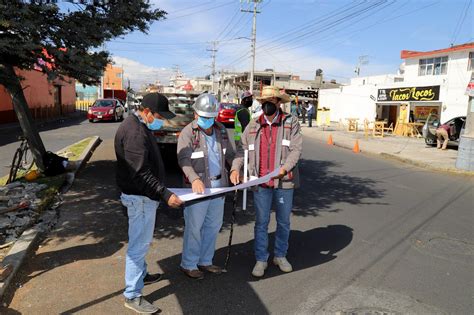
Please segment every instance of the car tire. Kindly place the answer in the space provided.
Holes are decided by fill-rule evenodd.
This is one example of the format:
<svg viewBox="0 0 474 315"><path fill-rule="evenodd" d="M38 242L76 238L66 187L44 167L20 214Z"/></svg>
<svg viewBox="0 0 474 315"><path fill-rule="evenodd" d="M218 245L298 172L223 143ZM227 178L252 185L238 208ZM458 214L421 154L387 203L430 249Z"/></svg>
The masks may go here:
<svg viewBox="0 0 474 315"><path fill-rule="evenodd" d="M95 121L93 119L89 119L89 122L92 123Z"/></svg>
<svg viewBox="0 0 474 315"><path fill-rule="evenodd" d="M120 117L120 121L123 121L124 119L124 115L123 113Z"/></svg>
<svg viewBox="0 0 474 315"><path fill-rule="evenodd" d="M430 146L434 146L436 145L436 141L434 139L430 138L425 138L425 141L426 145Z"/></svg>

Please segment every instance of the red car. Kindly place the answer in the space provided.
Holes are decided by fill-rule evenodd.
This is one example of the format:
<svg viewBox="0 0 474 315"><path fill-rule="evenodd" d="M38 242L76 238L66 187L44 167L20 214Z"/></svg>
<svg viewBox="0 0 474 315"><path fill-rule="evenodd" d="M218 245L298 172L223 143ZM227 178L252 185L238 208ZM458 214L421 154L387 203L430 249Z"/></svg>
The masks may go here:
<svg viewBox="0 0 474 315"><path fill-rule="evenodd" d="M234 125L235 115L237 110L239 109L240 105L233 103L221 103L219 107L219 112L216 120L219 122L223 123L225 125Z"/></svg>
<svg viewBox="0 0 474 315"><path fill-rule="evenodd" d="M105 120L122 121L124 117L124 113L125 111L123 106L119 100L115 99L97 99L94 103L89 109L87 115L87 119L91 122L98 120Z"/></svg>

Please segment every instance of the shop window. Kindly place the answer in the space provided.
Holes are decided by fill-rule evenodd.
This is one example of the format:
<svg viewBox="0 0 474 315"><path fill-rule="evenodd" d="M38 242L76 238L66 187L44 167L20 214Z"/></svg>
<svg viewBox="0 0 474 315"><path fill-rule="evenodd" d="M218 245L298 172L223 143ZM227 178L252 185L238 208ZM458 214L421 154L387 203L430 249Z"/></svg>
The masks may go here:
<svg viewBox="0 0 474 315"><path fill-rule="evenodd" d="M469 55L468 67L468 71L470 71L474 70L474 52L470 52Z"/></svg>
<svg viewBox="0 0 474 315"><path fill-rule="evenodd" d="M424 59L420 59L419 62L419 76L432 75L442 75L447 74L447 66L448 58L449 57L446 56L442 57L430 58Z"/></svg>

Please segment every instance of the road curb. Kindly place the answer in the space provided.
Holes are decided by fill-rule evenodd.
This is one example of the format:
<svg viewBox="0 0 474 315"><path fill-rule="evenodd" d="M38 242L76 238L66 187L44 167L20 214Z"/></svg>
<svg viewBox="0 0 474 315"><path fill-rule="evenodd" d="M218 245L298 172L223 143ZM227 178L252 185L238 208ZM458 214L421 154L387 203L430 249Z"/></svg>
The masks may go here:
<svg viewBox="0 0 474 315"><path fill-rule="evenodd" d="M474 176L474 172L470 171L467 171L454 168L446 167L438 167L428 164L430 163L421 162L409 159L403 158L400 157L394 154L382 152L379 155L389 159L396 160L400 162L417 166L422 168L429 169L435 171L444 172L462 175Z"/></svg>
<svg viewBox="0 0 474 315"><path fill-rule="evenodd" d="M430 164L406 158L401 157L391 153L381 152L376 152L368 150L361 148L360 153L365 154L376 156L381 156L387 159L395 160L395 161L416 166L422 168L440 172L444 172L449 173L461 175L474 176L474 172L462 170L454 168L444 167L437 167ZM350 150L354 149L350 145L342 144L334 142L334 146Z"/></svg>
<svg viewBox="0 0 474 315"><path fill-rule="evenodd" d="M14 267L10 275L2 282L0 282L0 300L3 300L4 295L8 290L12 284L12 280L14 279L25 259L33 248L33 244L38 240L41 233L34 227L23 232L3 260L3 264L5 267L8 263ZM99 136L94 136L77 161L77 166L75 171L68 173L72 175L66 177L66 183L60 193L65 193L71 186L74 181L76 175L85 165L92 155L95 149L99 146L102 141ZM77 142L58 151L64 151L69 147L78 143ZM82 140L78 142L84 141Z"/></svg>
<svg viewBox="0 0 474 315"><path fill-rule="evenodd" d="M41 121L35 122L35 126L38 128L42 128L50 124L58 123L59 122L63 121L67 121L76 119L81 118L82 115L86 113L87 112L80 112L78 111L71 115L57 118L45 121ZM17 123L12 123L5 126L0 125L0 131L4 132L21 131L21 126Z"/></svg>
<svg viewBox="0 0 474 315"><path fill-rule="evenodd" d="M0 282L0 299L2 299L5 293L10 286L25 258L30 251L33 246L32 245L38 238L39 233L34 227L23 232L19 239L15 243L6 256L3 261L4 267L8 264L12 265L13 269L10 275L2 282Z"/></svg>

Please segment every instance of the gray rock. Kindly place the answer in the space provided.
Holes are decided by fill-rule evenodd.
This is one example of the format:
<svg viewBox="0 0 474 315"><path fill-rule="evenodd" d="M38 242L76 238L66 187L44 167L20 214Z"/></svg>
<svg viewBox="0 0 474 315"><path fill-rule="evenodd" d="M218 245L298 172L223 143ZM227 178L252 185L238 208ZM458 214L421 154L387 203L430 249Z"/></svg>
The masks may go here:
<svg viewBox="0 0 474 315"><path fill-rule="evenodd" d="M12 220L10 218L6 217L1 217L0 220L0 229L2 230L11 226L12 222Z"/></svg>

